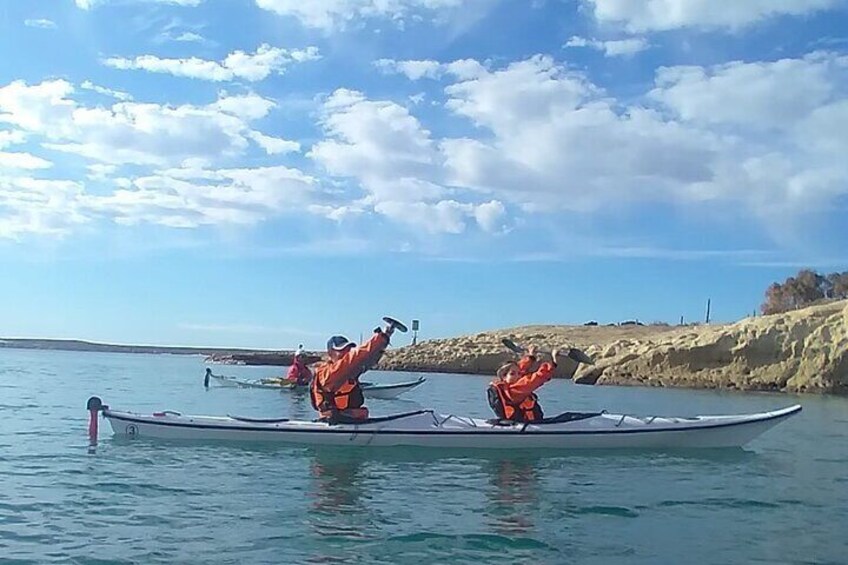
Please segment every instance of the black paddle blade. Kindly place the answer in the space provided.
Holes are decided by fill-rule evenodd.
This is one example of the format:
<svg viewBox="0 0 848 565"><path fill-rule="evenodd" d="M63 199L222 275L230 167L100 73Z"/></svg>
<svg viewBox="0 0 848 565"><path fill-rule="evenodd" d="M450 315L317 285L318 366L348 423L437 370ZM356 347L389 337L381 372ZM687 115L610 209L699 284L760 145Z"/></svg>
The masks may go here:
<svg viewBox="0 0 848 565"><path fill-rule="evenodd" d="M590 357L584 352L578 349L574 348L570 348L568 352L567 356L573 360L583 364L594 365L594 360Z"/></svg>
<svg viewBox="0 0 848 565"><path fill-rule="evenodd" d="M399 321L387 316L382 318L383 321L394 328L402 333L407 333L408 329L406 325Z"/></svg>
<svg viewBox="0 0 848 565"><path fill-rule="evenodd" d="M513 341L509 338L502 338L501 343L513 352L517 354L521 354L524 352L524 348L518 345Z"/></svg>

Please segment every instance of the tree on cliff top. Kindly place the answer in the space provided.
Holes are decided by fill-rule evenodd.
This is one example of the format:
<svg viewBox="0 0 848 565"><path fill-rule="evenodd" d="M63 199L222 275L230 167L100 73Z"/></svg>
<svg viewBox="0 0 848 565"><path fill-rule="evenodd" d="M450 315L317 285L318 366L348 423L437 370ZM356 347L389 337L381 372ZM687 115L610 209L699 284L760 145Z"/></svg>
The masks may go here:
<svg viewBox="0 0 848 565"><path fill-rule="evenodd" d="M841 299L848 298L848 271L823 275L809 269L802 269L796 276L787 278L783 283L774 283L766 290L764 302L761 307L762 314L772 314L784 312L806 306L823 299Z"/></svg>

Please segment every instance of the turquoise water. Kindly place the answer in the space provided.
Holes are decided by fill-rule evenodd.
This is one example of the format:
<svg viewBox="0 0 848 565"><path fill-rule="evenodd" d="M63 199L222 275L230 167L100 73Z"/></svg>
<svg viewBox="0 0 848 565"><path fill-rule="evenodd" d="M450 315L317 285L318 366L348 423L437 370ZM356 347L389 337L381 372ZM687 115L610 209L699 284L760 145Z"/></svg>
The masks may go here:
<svg viewBox="0 0 848 565"><path fill-rule="evenodd" d="M847 563L848 555L848 399L607 387L584 387L553 381L540 392L545 411L604 409L642 414L682 415L760 411L800 402L805 410L752 443L746 450L706 454L512 454L467 456L410 450L367 451L352 449L175 444L111 439L107 422L101 422L101 442L91 453L87 438L86 398L95 393L115 408L143 411L170 409L193 413L312 417L306 396L260 390L202 389L203 359L187 357L0 350L0 563L526 563ZM382 414L426 407L459 414L488 417L482 377L431 375L426 383L399 401L369 401L373 413ZM248 377L269 376L280 370L251 367L218 367L215 372ZM411 376L399 373L369 373L369 380L388 383Z"/></svg>

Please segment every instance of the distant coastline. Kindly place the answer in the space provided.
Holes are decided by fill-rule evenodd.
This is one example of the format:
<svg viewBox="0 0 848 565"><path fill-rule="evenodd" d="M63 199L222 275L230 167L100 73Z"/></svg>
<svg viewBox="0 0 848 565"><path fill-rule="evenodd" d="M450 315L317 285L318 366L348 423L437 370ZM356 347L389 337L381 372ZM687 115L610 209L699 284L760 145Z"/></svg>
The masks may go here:
<svg viewBox="0 0 848 565"><path fill-rule="evenodd" d="M81 340L59 339L9 338L0 338L0 348L15 349L93 352L128 353L139 354L160 354L218 356L253 355L279 353L274 351L254 349L201 347L138 345L120 345L85 341Z"/></svg>

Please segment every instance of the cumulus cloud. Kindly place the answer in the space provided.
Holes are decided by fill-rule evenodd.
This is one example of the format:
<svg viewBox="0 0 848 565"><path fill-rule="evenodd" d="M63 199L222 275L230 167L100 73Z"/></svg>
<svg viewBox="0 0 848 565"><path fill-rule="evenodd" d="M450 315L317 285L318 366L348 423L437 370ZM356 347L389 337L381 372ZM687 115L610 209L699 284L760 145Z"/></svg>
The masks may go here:
<svg viewBox="0 0 848 565"><path fill-rule="evenodd" d="M329 97L325 104L322 122L327 138L313 145L309 155L333 176L359 177L364 188L380 200L387 198L404 198L404 192L396 187L430 177L439 157L437 147L419 121L404 107L389 101L374 101L355 91L339 89ZM440 193L442 189L435 185L418 184L416 192Z"/></svg>
<svg viewBox="0 0 848 565"><path fill-rule="evenodd" d="M202 106L184 104L177 106L130 102L119 102L107 107L82 105L74 99L75 88L65 80L52 80L33 85L18 80L0 88L0 123L12 124L26 133L39 136L45 147L70 153L108 164L130 163L162 166L193 159L211 162L224 157L241 155L249 145L252 133L250 122L264 116L273 107L273 103L254 94L233 97L224 95L214 103Z"/></svg>
<svg viewBox="0 0 848 565"><path fill-rule="evenodd" d="M29 170L50 168L54 165L51 162L31 154L23 152L8 152L0 151L0 170L7 169L24 169Z"/></svg>
<svg viewBox="0 0 848 565"><path fill-rule="evenodd" d="M313 0L306 1L297 0L256 0L257 6L283 16L294 17L304 26L326 30L343 28L354 21L365 19L386 19L401 24L406 18L423 14L437 14L444 10L458 8L469 3L469 0Z"/></svg>
<svg viewBox="0 0 848 565"><path fill-rule="evenodd" d="M298 170L281 166L254 168L214 169L187 167L163 170L154 174L133 179L131 186L105 196L90 196L83 201L83 208L93 212L98 212L123 225L149 223L178 228L194 228L204 225L219 225L223 224L252 225L288 210L297 210L320 198L321 185L316 179Z"/></svg>
<svg viewBox="0 0 848 565"><path fill-rule="evenodd" d="M618 24L633 32L640 32L691 27L700 28L722 28L737 29L773 17L782 15L799 16L829 9L835 7L842 0L751 0L723 2L719 8L714 0L584 0L599 22Z"/></svg>
<svg viewBox="0 0 848 565"><path fill-rule="evenodd" d="M263 80L273 73L282 74L292 64L320 59L320 55L316 47L291 50L261 44L253 54L238 50L231 53L221 61L212 61L194 57L177 59L160 58L154 55L144 55L133 58L113 57L104 60L104 64L113 68L125 70L141 70L157 73L164 73L182 77L219 82L240 79L252 82Z"/></svg>
<svg viewBox="0 0 848 565"><path fill-rule="evenodd" d="M848 147L843 131L848 124L848 105L845 101L848 67L839 55L821 53L767 63L735 63L710 67L680 67L659 69L654 87L641 100L629 105L616 100L582 74L542 55L490 70L481 64L448 84L446 109L477 127L475 137L435 138L410 110L390 101L373 100L356 91L339 90L326 100L322 122L327 137L308 154L332 176L352 179L367 192L366 203L385 216L419 229L460 234L472 218L482 230L501 231L509 225L507 215L512 208L528 214L559 210L589 214L614 206L621 208L651 201L696 206L704 202L731 203L736 209L773 219L775 214L802 213L848 193L843 181L848 169L840 157Z"/></svg>
<svg viewBox="0 0 848 565"><path fill-rule="evenodd" d="M0 210L4 211L0 225L0 238L16 240L30 234L45 236L63 236L68 234L76 227L89 221L79 210L79 199L83 192L82 185L73 181L35 179L27 177L0 175Z"/></svg>
<svg viewBox="0 0 848 565"><path fill-rule="evenodd" d="M347 90L338 90L326 100L322 123L328 138L314 145L309 155L332 176L353 178L368 193L362 204L373 207L374 211L398 223L429 233L463 233L470 222L487 231L500 231L504 224L505 209L502 203L495 201L484 202L460 201L451 197L452 190L443 184L443 158L439 146L418 120L404 107L389 101L370 100L361 93Z"/></svg>
<svg viewBox="0 0 848 565"><path fill-rule="evenodd" d="M680 119L705 124L730 124L748 128L783 129L791 126L833 97L838 87L837 77L848 75L848 57L822 53L814 53L801 58L749 63L738 61L706 68L698 66L663 67L657 70L656 87L649 95L675 112Z"/></svg>
<svg viewBox="0 0 848 565"><path fill-rule="evenodd" d="M590 39L573 35L565 45L567 47L588 47L603 52L606 57L629 57L634 55L649 48L650 44L647 39L640 37L633 37L624 39L603 41L595 39Z"/></svg>

